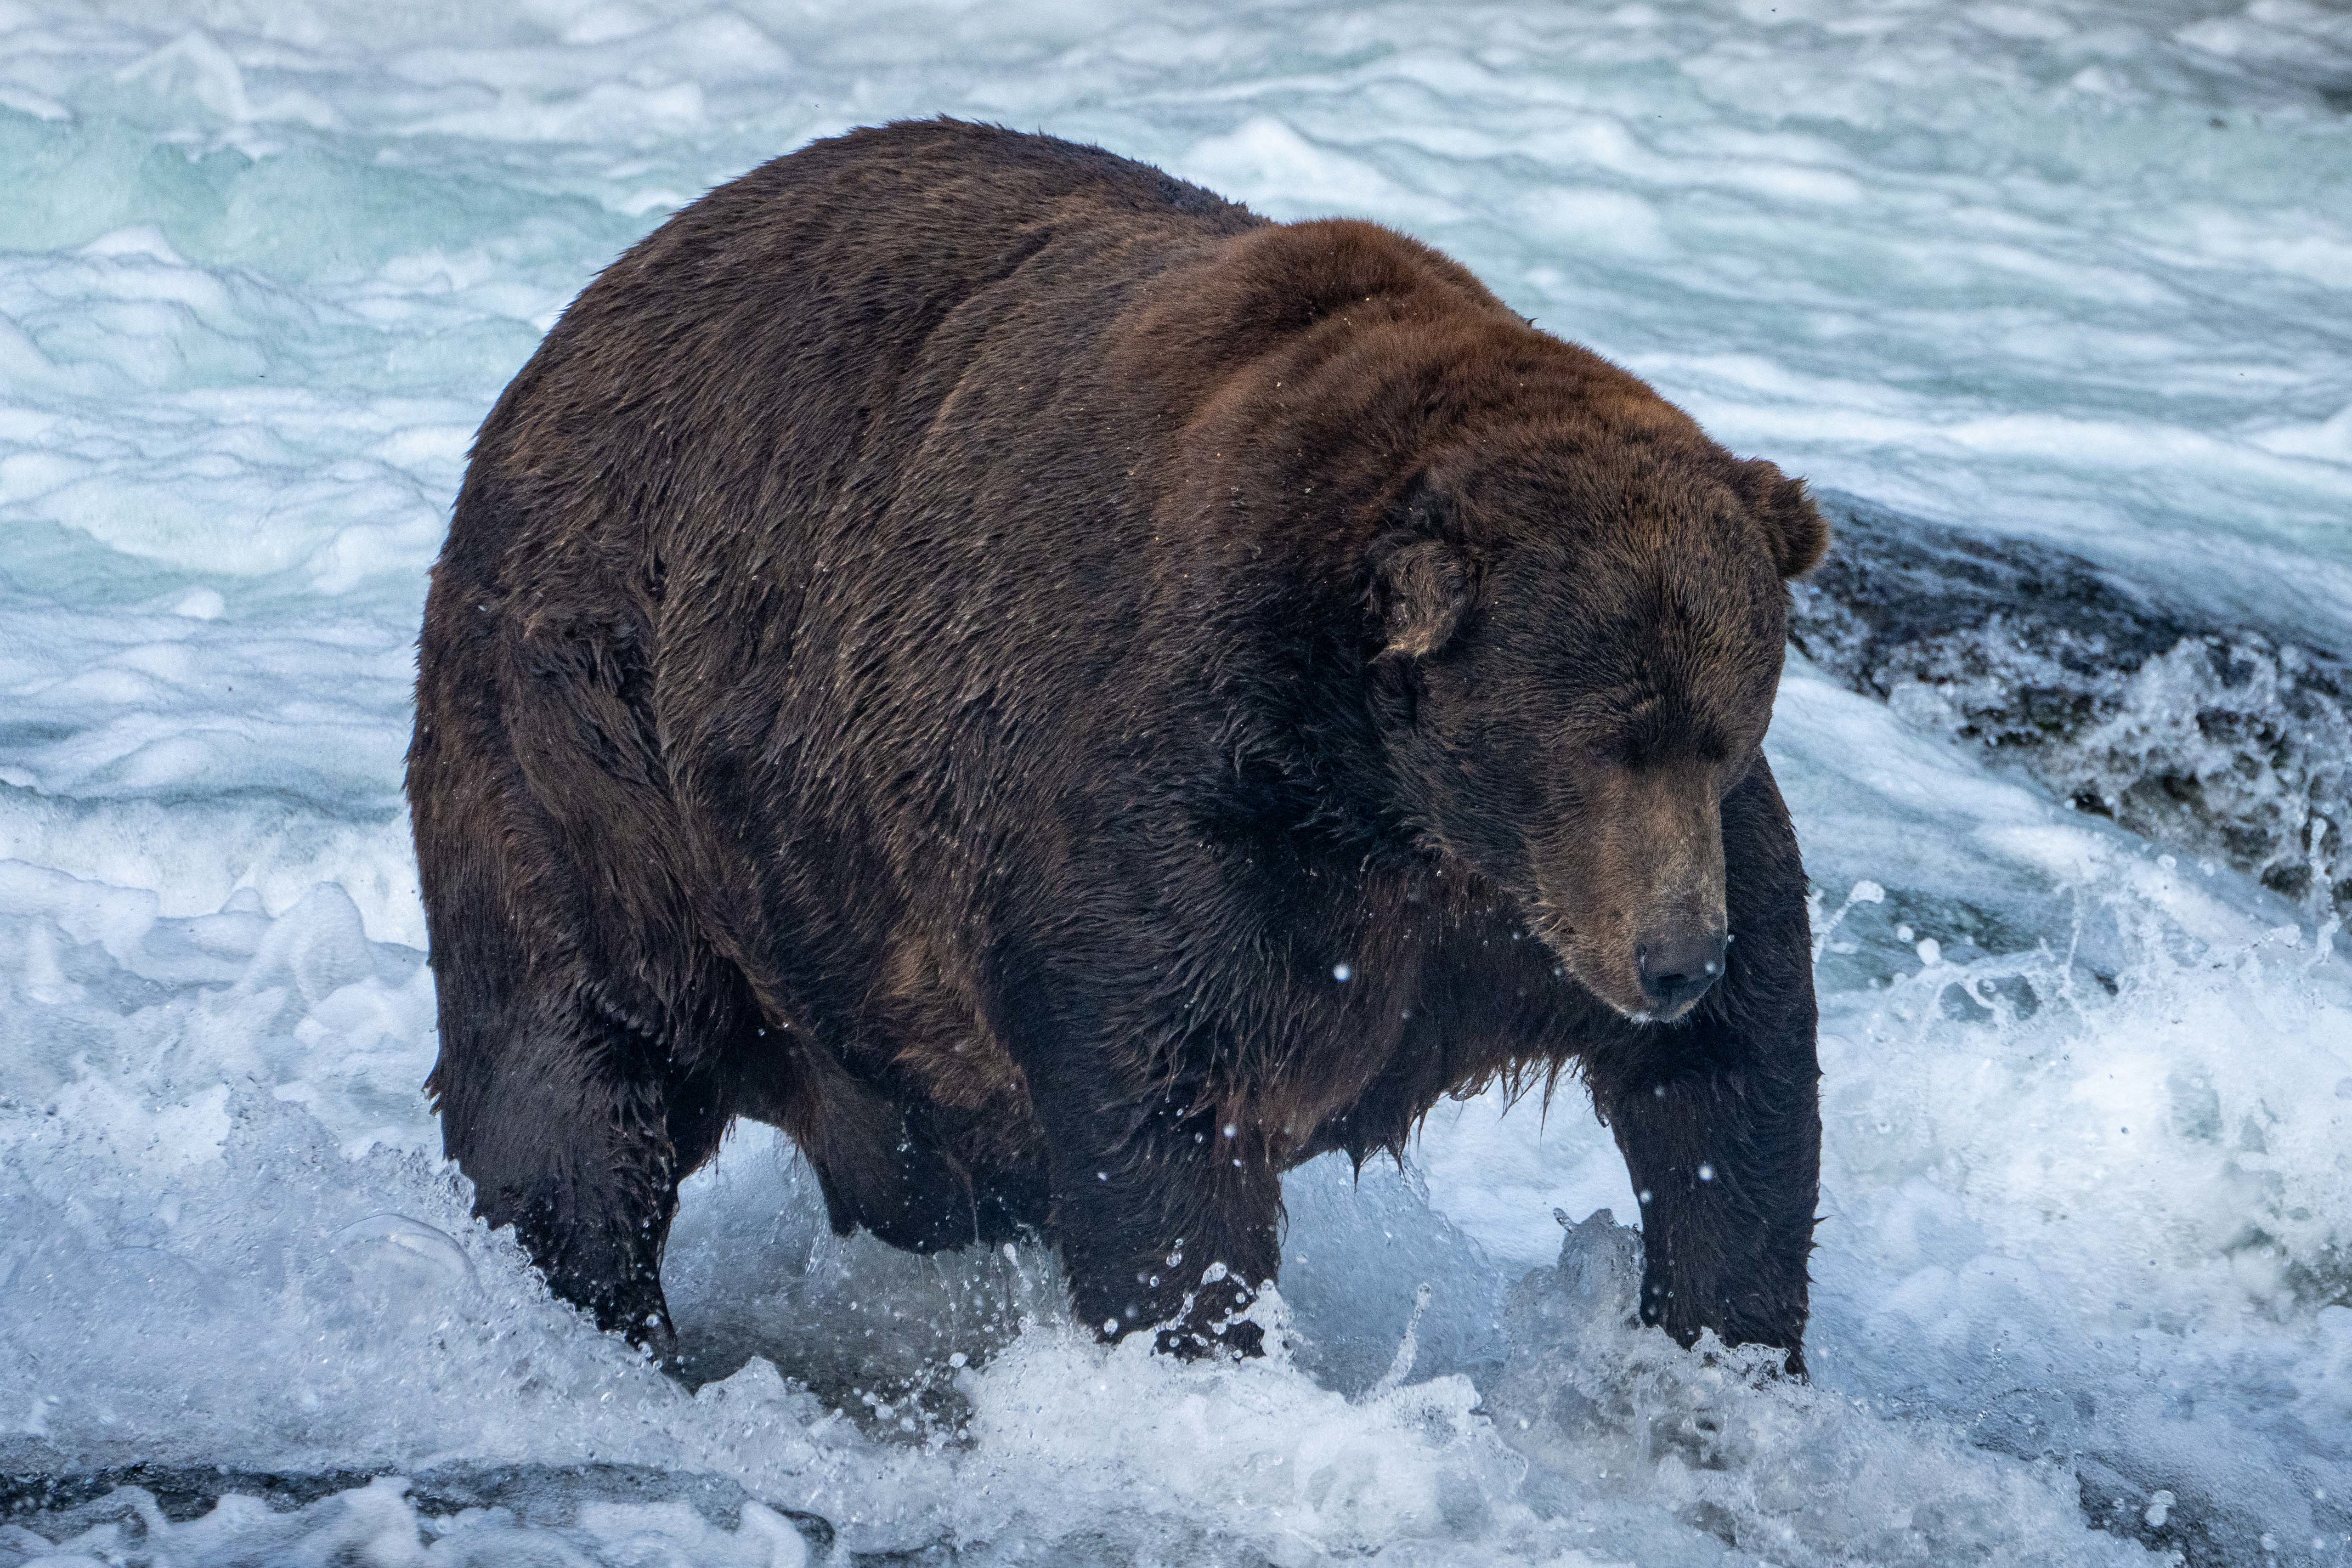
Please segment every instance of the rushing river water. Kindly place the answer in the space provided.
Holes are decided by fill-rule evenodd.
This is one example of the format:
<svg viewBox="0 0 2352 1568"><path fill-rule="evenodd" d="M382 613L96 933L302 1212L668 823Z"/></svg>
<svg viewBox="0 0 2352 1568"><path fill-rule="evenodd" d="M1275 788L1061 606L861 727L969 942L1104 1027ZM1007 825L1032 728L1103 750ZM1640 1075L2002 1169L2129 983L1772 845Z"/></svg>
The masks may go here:
<svg viewBox="0 0 2352 1568"><path fill-rule="evenodd" d="M2352 967L2343 955L2352 524L2352 13L2305 0L1511 5L643 6L626 2L111 5L0 0L0 1559L166 1563L1399 1562L1597 1564L2352 1561ZM419 1091L435 1041L400 779L417 612L472 429L567 299L627 243L709 184L848 124L940 111L1102 142L1282 216L1366 215L1450 248L1528 315L1634 368L1727 440L1823 486L1847 541L1806 598L1770 745L1818 889L1827 1151L1809 1386L1626 1329L1633 1195L1581 1100L1442 1106L1406 1171L1318 1163L1290 1179L1281 1345L1262 1363L1181 1368L1071 1331L1048 1254L919 1259L825 1234L809 1175L772 1134L746 1128L688 1192L667 1271L693 1376L666 1377L551 1301L507 1237L475 1227Z"/></svg>

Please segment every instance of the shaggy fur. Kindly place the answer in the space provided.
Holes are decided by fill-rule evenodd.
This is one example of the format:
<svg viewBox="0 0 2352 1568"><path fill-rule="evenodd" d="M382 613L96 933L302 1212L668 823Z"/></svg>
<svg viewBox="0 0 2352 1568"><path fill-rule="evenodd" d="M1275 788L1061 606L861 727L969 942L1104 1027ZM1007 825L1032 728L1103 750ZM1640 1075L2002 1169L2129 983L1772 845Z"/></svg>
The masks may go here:
<svg viewBox="0 0 2352 1568"><path fill-rule="evenodd" d="M1439 1096L1582 1072L1643 1194L1647 1316L1676 1333L1801 1347L1820 1131L1805 883L1788 817L1759 750L1782 658L1787 577L1820 555L1824 531L1798 483L1726 453L1633 376L1528 325L1443 255L1362 222L1274 224L1152 169L1059 141L940 120L819 142L709 194L624 256L575 301L483 425L426 608L410 787L442 1023L432 1091L486 1219L513 1226L558 1291L644 1340L667 1333L658 1268L678 1184L741 1114L782 1127L815 1168L835 1225L923 1250L1042 1233L1060 1245L1080 1317L1110 1335L1154 1325L1171 1349L1255 1343L1229 1316L1277 1272L1280 1173L1324 1151L1397 1151Z"/></svg>

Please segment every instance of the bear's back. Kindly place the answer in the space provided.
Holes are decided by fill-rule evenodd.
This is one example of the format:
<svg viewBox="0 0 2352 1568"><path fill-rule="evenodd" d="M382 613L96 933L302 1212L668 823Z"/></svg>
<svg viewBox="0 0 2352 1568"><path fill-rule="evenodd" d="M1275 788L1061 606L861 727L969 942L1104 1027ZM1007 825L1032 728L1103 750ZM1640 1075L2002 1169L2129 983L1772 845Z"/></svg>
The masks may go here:
<svg viewBox="0 0 2352 1568"><path fill-rule="evenodd" d="M865 130L775 159L684 209L606 269L569 309L483 424L430 595L420 651L419 735L479 711L485 748L512 753L539 807L584 844L620 838L664 845L666 859L690 841L849 832L880 807L852 786L869 771L901 776L951 757L958 779L984 794L1013 733L1069 724L1073 694L1115 686L1104 667L1124 656L1147 563L1110 541L1106 505L1124 465L1098 437L1106 426L1160 436L1157 421L1112 409L1101 336L1149 279L1265 225L1244 208L1139 163L1055 140L939 120ZM620 868L633 906L664 906L690 875ZM1086 386L1094 426L1037 416L1059 378Z"/></svg>
<svg viewBox="0 0 2352 1568"><path fill-rule="evenodd" d="M903 434L918 429L951 388L954 365L938 366L941 324L977 295L1005 282L1056 240L1101 250L1172 250L1262 226L1246 209L1153 168L1087 145L939 119L860 130L776 159L692 203L617 260L572 303L481 429L471 480L528 476L539 499L574 503L593 494L605 510L656 518L686 496L701 513L784 493L818 495L845 478L839 463L874 439L871 423L887 417ZM935 383L910 407L906 384L929 355Z"/></svg>

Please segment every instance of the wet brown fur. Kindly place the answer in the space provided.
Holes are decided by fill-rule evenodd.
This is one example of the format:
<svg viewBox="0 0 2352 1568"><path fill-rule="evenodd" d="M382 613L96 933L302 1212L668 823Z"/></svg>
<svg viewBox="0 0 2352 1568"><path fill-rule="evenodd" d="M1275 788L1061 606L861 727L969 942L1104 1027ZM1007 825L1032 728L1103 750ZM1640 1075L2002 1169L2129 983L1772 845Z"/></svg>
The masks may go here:
<svg viewBox="0 0 2352 1568"><path fill-rule="evenodd" d="M678 1184L740 1113L781 1125L818 1171L834 1222L923 1249L1041 1232L1061 1246L1080 1313L1113 1331L1175 1321L1169 1343L1196 1349L1278 1264L1279 1173L1324 1150L1399 1150L1434 1100L1495 1080L1582 1071L1648 1199L1646 1313L1675 1331L1800 1345L1819 1152L1802 868L1759 747L1780 662L1787 577L1819 556L1822 525L1794 481L1727 454L1633 376L1528 325L1444 256L1368 223L1271 225L1204 192L1090 148L942 120L821 142L711 193L623 257L578 299L484 424L427 605L410 784L443 1025L432 1089L485 1216L514 1225L558 1290L641 1336L666 1327L657 1267ZM1687 1013L1649 1023L1633 955L1646 933L1729 922L1727 975Z"/></svg>

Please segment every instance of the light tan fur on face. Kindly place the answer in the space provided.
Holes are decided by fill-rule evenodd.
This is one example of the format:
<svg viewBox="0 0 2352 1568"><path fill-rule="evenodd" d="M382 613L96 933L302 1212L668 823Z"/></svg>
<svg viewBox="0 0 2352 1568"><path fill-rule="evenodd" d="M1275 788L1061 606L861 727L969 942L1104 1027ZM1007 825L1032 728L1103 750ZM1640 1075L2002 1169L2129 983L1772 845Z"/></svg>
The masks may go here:
<svg viewBox="0 0 2352 1568"><path fill-rule="evenodd" d="M1662 932L1726 929L1725 869L1717 770L1693 763L1638 768L1591 763L1578 770L1580 838L1550 847L1536 866L1538 933L1560 954L1571 974L1618 1011L1634 1019L1669 1021L1693 1004L1661 1011L1645 995L1636 961L1637 948Z"/></svg>

